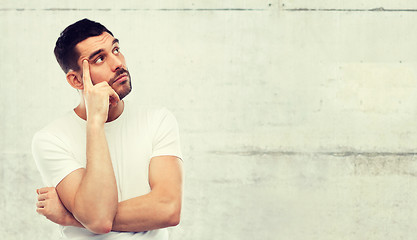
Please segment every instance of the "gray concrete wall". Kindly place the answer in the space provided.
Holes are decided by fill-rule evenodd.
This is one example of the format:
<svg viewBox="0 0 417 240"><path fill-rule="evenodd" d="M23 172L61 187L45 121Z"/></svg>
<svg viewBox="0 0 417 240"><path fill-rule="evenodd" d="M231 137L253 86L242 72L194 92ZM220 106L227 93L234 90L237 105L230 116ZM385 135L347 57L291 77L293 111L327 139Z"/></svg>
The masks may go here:
<svg viewBox="0 0 417 240"><path fill-rule="evenodd" d="M167 3L137 3L133 1L72 1L68 3L26 0L22 1L0 1L0 70L2 77L0 81L0 239L57 239L57 227L35 212L36 188L43 186L31 155L30 146L32 135L52 119L63 114L78 103L78 95L67 83L54 58L52 51L56 39L65 26L85 17L102 22L120 39L133 79L134 93L127 99L137 104L150 104L167 106L179 120L185 163L185 195L182 223L171 231L171 239L291 239L415 239L417 170L416 152L417 134L417 61L417 4L413 1L361 1L299 0L198 2L190 1L171 1Z"/></svg>

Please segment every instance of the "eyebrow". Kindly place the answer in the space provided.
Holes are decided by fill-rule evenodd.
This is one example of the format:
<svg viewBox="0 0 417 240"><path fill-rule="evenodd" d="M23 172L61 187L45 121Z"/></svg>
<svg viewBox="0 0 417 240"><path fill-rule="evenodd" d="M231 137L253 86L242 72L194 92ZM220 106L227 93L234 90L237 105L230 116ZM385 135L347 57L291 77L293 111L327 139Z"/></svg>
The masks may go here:
<svg viewBox="0 0 417 240"><path fill-rule="evenodd" d="M90 62L94 57L94 56L104 51L104 49L100 49L96 51L91 54L90 55L88 58ZM116 44L114 43L119 43L119 40L115 38L112 42L112 45Z"/></svg>

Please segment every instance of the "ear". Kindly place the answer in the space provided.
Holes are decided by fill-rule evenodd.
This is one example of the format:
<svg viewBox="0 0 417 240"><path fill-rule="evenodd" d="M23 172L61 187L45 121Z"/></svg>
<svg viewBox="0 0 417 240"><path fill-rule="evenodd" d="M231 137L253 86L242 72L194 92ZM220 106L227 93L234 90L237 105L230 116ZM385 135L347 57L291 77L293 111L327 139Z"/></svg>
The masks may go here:
<svg viewBox="0 0 417 240"><path fill-rule="evenodd" d="M75 71L71 70L70 69L66 75L67 82L74 88L81 90L83 90L84 87L83 84L81 77L82 76Z"/></svg>

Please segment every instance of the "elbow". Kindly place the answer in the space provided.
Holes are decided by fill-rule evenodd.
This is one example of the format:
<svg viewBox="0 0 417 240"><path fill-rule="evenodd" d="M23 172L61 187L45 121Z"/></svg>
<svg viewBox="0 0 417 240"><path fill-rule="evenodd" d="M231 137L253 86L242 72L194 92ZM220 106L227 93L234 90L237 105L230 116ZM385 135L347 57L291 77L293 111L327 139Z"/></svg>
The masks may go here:
<svg viewBox="0 0 417 240"><path fill-rule="evenodd" d="M85 215L81 218L80 215L74 214L74 215L79 222L88 230L93 233L98 234L104 234L109 233L112 229L114 216L112 215L107 216L103 214L96 214L88 213L91 214L87 217L89 217L88 219Z"/></svg>
<svg viewBox="0 0 417 240"><path fill-rule="evenodd" d="M180 203L178 204L172 204L167 212L168 212L166 222L167 227L171 227L176 226L180 223L181 215L181 205Z"/></svg>
<svg viewBox="0 0 417 240"><path fill-rule="evenodd" d="M98 234L104 234L108 233L112 230L113 226L113 222L117 211L117 204L115 208L107 207L101 207L103 206L97 207L93 206L86 208L86 204L82 205L75 205L73 214L76 219L88 230L93 233Z"/></svg>
<svg viewBox="0 0 417 240"><path fill-rule="evenodd" d="M180 222L180 214L177 214L169 216L167 223L168 228L169 227L172 227L177 226Z"/></svg>
<svg viewBox="0 0 417 240"><path fill-rule="evenodd" d="M88 230L96 234L104 234L109 233L112 229L113 222L111 221L98 221L94 222L85 226Z"/></svg>

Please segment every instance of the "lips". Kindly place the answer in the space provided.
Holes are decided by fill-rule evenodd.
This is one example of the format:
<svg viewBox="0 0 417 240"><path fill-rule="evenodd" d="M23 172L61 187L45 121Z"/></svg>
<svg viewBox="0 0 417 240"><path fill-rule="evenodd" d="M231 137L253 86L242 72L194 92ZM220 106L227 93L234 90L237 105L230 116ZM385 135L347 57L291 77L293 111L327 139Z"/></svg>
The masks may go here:
<svg viewBox="0 0 417 240"><path fill-rule="evenodd" d="M122 74L118 77L115 79L114 83L121 82L127 80L128 75L125 73L123 74Z"/></svg>

